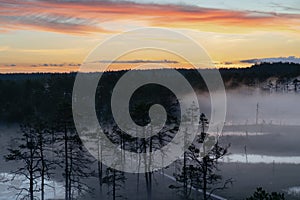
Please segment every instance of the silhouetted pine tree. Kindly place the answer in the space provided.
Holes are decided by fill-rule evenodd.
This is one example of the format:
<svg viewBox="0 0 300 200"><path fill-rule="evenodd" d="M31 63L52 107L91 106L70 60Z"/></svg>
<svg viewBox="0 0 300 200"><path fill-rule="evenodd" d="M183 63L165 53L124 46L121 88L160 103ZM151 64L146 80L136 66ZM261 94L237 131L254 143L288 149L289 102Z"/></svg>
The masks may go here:
<svg viewBox="0 0 300 200"><path fill-rule="evenodd" d="M184 198L187 199L189 198L192 188L201 190L202 194L202 198L205 200L210 199L211 195L216 191L226 189L228 185L232 183L232 180L230 179L223 181L221 175L217 174L218 168L218 160L225 156L227 152L228 147L221 147L218 142L214 145L212 149L205 152L201 151L201 143L202 145L205 138L210 136L204 131L208 121L204 114L201 114L200 119L200 123L202 127L201 134L202 135L198 135L196 139L186 152L187 161L185 165L183 165L181 172L178 174L174 174L178 182L183 183L183 186L178 186L171 185L170 188L177 189L184 189Z"/></svg>

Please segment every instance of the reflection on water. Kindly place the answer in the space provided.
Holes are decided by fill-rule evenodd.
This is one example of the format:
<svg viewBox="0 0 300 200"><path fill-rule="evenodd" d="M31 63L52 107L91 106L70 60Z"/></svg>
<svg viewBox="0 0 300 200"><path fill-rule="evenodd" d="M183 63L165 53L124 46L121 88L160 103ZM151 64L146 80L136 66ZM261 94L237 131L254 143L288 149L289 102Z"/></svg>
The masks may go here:
<svg viewBox="0 0 300 200"><path fill-rule="evenodd" d="M228 163L237 163L235 162L242 163L254 163L252 164L258 163L262 163L269 164L273 163L288 164L300 164L300 156L272 156L264 155L252 154L248 154L247 156L244 154L231 154L225 157L224 157L222 161Z"/></svg>
<svg viewBox="0 0 300 200"><path fill-rule="evenodd" d="M29 182L24 176L18 175L12 180L14 175L13 174L5 173L0 173L0 200L12 200L16 199L16 194L20 192L10 187L13 187L11 186L18 188L28 188ZM45 180L45 199L63 199L64 197L64 187L62 183L55 182L53 181L49 181ZM41 193L37 192L35 193L37 197L40 197L40 194ZM21 197L26 194L25 191L19 196ZM38 185L41 183L37 183Z"/></svg>
<svg viewBox="0 0 300 200"><path fill-rule="evenodd" d="M286 191L289 195L293 196L298 197L300 197L300 186L293 186L295 187L290 187L290 188L283 190Z"/></svg>

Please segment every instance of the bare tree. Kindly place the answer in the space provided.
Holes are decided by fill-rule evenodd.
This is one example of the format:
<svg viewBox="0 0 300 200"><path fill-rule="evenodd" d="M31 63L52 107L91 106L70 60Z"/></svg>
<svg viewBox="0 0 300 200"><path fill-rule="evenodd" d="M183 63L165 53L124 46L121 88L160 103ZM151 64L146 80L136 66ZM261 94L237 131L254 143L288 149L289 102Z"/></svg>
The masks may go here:
<svg viewBox="0 0 300 200"><path fill-rule="evenodd" d="M72 119L72 114L71 105L67 103L62 103L59 110L60 117L56 127L57 133L62 133L57 135L57 140L60 144L61 149L58 149L57 153L62 156L63 162L64 173L63 174L65 181L65 200L69 200L74 199L75 194L80 195L84 192L91 192L92 188L87 185L84 180L90 177L95 176L95 172L91 168L91 166L95 161L83 146L82 142L77 133Z"/></svg>
<svg viewBox="0 0 300 200"><path fill-rule="evenodd" d="M14 189L19 190L18 196L19 198L22 194L24 198L28 198L32 200L36 198L36 192L41 192L41 199L44 200L45 198L45 187L46 185L45 180L50 180L50 172L54 169L56 164L50 160L46 156L47 152L52 150L47 146L51 144L51 140L48 140L49 134L48 130L45 125L42 121L37 120L34 124L27 124L21 125L21 130L23 134L21 138L14 139L18 145L14 148L8 148L9 154L5 156L6 161L20 161L23 165L11 173L14 173L13 180L18 176L24 176L29 183L28 187L19 188L12 186ZM23 195L24 190L29 194Z"/></svg>
<svg viewBox="0 0 300 200"><path fill-rule="evenodd" d="M41 200L45 200L45 186L47 186L45 182L45 180L50 180L51 178L52 170L54 170L58 164L58 162L49 158L50 157L46 155L50 155L53 151L52 145L53 145L52 135L51 131L47 128L47 126L45 122L41 121L34 125L33 129L37 135L37 140L38 156L40 160L40 175L41 183L40 187L41 193Z"/></svg>
<svg viewBox="0 0 300 200"><path fill-rule="evenodd" d="M228 147L221 147L218 142L216 143L210 151L203 152L201 149L201 145L206 137L211 137L204 131L205 127L208 122L204 114L201 114L200 121L201 127L202 125L201 135L198 135L196 139L186 152L187 162L183 167L180 173L175 175L177 181L184 184L183 186L177 186L171 185L170 187L175 189L179 189L183 187L184 190L189 190L184 192L184 198L188 199L190 195L192 188L201 190L203 195L201 196L205 200L210 199L212 194L216 191L225 189L229 186L227 185L232 183L232 180L230 179L223 181L222 176L217 173L219 171L218 166L218 161L227 154Z"/></svg>

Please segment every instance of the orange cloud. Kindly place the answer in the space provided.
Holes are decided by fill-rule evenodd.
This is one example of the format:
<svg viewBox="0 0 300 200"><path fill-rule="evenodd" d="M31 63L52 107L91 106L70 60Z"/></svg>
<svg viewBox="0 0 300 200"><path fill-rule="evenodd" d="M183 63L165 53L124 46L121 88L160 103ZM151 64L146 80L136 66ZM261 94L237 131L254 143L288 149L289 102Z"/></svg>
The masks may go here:
<svg viewBox="0 0 300 200"><path fill-rule="evenodd" d="M213 31L224 31L224 27L232 27L231 31L242 29L254 29L256 30L275 29L291 31L297 31L293 27L300 24L300 15L277 15L270 13L244 12L225 10L209 9L197 7L172 5L165 5L145 4L109 2L105 1L95 2L82 2L78 1L74 2L40 1L2 0L0 4L0 21L1 31L25 29L77 34L98 33L108 33L113 31L108 25L103 25L103 22L107 22L124 20L141 21L146 25L168 27L192 28Z"/></svg>

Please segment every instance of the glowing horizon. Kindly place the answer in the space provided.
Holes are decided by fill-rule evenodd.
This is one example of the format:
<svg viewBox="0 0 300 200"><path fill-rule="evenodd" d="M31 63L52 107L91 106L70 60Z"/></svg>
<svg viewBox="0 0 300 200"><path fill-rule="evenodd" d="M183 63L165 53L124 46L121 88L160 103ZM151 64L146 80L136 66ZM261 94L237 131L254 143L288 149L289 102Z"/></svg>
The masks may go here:
<svg viewBox="0 0 300 200"><path fill-rule="evenodd" d="M232 0L219 4L215 2L203 2L186 1L185 5L177 1L170 1L166 0L156 1L144 0L139 2L134 0L128 1L86 1L82 0L68 1L57 1L1 0L0 5L0 73L19 72L48 72L73 71L78 65L83 63L87 55L101 42L115 34L137 28L150 27L159 27L179 30L196 40L205 49L214 62L216 67L249 67L253 63L241 62L247 60L283 57L287 58L291 56L300 57L300 7L295 0L287 0L265 1L260 7L253 3L239 2ZM147 54L131 58L131 60L173 60L173 57L160 57L154 54ZM278 7L274 8L274 1Z"/></svg>

